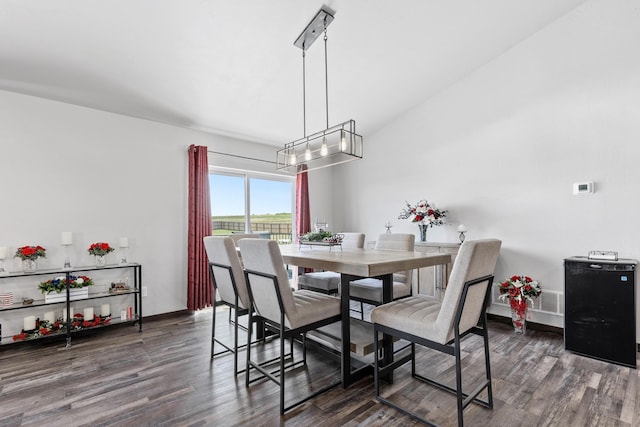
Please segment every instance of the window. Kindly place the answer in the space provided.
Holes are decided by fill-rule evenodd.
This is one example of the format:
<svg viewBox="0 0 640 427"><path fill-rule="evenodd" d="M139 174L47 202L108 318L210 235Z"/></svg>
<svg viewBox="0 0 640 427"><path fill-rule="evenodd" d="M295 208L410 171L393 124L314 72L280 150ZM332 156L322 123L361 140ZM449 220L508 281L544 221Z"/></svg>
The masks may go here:
<svg viewBox="0 0 640 427"><path fill-rule="evenodd" d="M293 227L294 182L292 178L265 176L257 174L226 173L215 171L209 174L210 181L212 224L213 235L225 235L249 232L261 234L262 237L278 241L280 243L292 243Z"/></svg>

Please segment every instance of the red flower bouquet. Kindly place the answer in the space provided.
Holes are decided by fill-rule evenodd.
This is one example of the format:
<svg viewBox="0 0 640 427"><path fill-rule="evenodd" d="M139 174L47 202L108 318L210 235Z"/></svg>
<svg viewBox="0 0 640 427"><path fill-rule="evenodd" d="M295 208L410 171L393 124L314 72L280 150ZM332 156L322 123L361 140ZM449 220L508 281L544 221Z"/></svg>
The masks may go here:
<svg viewBox="0 0 640 427"><path fill-rule="evenodd" d="M500 285L500 294L499 299L503 301L508 300L515 300L519 302L523 300L533 302L533 299L537 297L542 293L539 282L527 276L519 276L515 275L503 281Z"/></svg>
<svg viewBox="0 0 640 427"><path fill-rule="evenodd" d="M34 261L39 257L46 257L46 249L38 245L36 246L26 246L18 248L14 256L15 257L19 258L24 261L28 259Z"/></svg>
<svg viewBox="0 0 640 427"><path fill-rule="evenodd" d="M442 218L446 217L447 211L438 209L433 204L429 204L426 200L421 200L414 206L406 202L407 207L403 209L397 219L409 219L413 222L424 224L430 227L442 225L444 222Z"/></svg>
<svg viewBox="0 0 640 427"><path fill-rule="evenodd" d="M97 242L92 244L91 244L88 250L89 254L97 256L103 256L115 250L111 247L110 247L108 243L102 242Z"/></svg>

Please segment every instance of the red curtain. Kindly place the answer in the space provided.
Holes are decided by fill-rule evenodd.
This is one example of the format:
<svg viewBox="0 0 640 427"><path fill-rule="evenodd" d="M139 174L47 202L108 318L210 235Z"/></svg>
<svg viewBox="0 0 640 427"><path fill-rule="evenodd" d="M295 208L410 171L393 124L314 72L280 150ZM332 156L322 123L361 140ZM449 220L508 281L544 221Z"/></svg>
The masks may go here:
<svg viewBox="0 0 640 427"><path fill-rule="evenodd" d="M309 202L308 181L308 172L298 172L296 179L296 231L298 236L302 235L311 231L311 226ZM302 170L306 170L306 165L301 165ZM295 240L297 243L297 235Z"/></svg>
<svg viewBox="0 0 640 427"><path fill-rule="evenodd" d="M208 260L203 242L203 237L211 235L212 230L209 184L208 157L207 147L191 145L189 149L189 190L188 235L188 254L187 309L192 310L198 310L212 305L212 285L208 267Z"/></svg>

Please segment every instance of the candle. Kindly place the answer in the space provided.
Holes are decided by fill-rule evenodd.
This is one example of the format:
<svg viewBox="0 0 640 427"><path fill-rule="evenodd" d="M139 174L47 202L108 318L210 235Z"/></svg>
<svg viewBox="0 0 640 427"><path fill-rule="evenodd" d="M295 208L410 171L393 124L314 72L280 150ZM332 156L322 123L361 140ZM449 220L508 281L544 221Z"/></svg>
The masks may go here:
<svg viewBox="0 0 640 427"><path fill-rule="evenodd" d="M110 315L111 314L110 309L110 305L108 304L102 304L101 307L101 315L102 317L106 317Z"/></svg>
<svg viewBox="0 0 640 427"><path fill-rule="evenodd" d="M26 331L34 330L36 326L36 317L34 316L28 316L23 319L23 330Z"/></svg>
<svg viewBox="0 0 640 427"><path fill-rule="evenodd" d="M94 317L93 307L88 307L83 310L84 316L83 316L85 321L91 321L95 318Z"/></svg>
<svg viewBox="0 0 640 427"><path fill-rule="evenodd" d="M121 320L127 320L127 312L126 310L122 310L121 313Z"/></svg>
<svg viewBox="0 0 640 427"><path fill-rule="evenodd" d="M62 232L61 235L61 244L64 246L72 245L72 232Z"/></svg>
<svg viewBox="0 0 640 427"><path fill-rule="evenodd" d="M44 320L53 324L54 322L55 324L55 314L53 311L49 311L44 314Z"/></svg>
<svg viewBox="0 0 640 427"><path fill-rule="evenodd" d="M128 242L128 238L126 237L121 237L120 240L120 247L123 248L128 248L129 244Z"/></svg>
<svg viewBox="0 0 640 427"><path fill-rule="evenodd" d="M9 248L7 247L0 247L0 259L3 260L7 259L9 254Z"/></svg>
<svg viewBox="0 0 640 427"><path fill-rule="evenodd" d="M467 230L466 226L464 224L460 224L458 227L457 231L460 232L466 232Z"/></svg>
<svg viewBox="0 0 640 427"><path fill-rule="evenodd" d="M63 309L63 319L66 323L67 318L67 308ZM73 307L70 307L70 318L73 318L74 316L74 311Z"/></svg>

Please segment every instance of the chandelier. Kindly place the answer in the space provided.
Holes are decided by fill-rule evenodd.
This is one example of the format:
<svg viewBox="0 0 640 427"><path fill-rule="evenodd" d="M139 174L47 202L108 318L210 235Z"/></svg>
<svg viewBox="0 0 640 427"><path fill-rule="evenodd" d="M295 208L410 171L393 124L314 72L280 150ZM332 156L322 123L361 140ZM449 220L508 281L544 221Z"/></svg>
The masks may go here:
<svg viewBox="0 0 640 427"><path fill-rule="evenodd" d="M327 28L334 18L333 14L322 7L293 44L302 50L303 88L303 137L292 142L286 143L284 147L277 151L277 169L292 173L299 173L335 165L363 158L363 137L356 133L356 127L354 119L329 127L328 86L327 45ZM306 51L323 32L324 34L325 92L326 114L326 129L307 135L306 126L306 76L305 57Z"/></svg>

